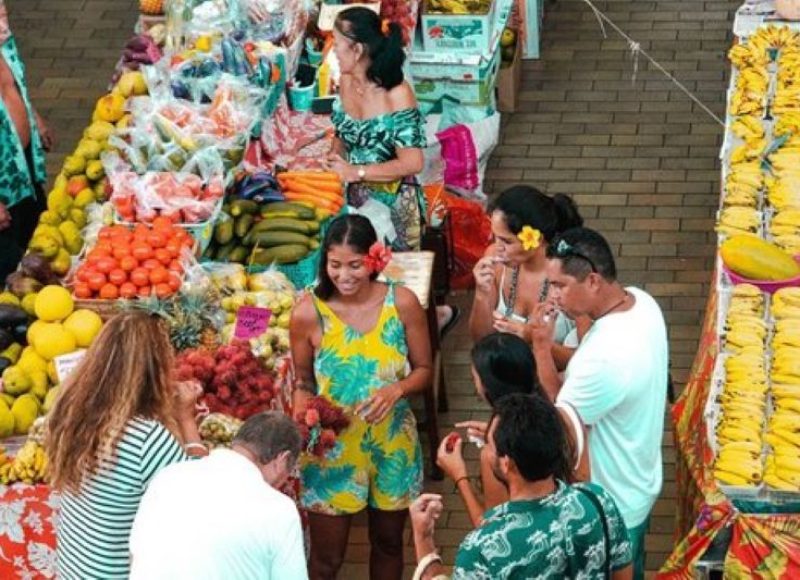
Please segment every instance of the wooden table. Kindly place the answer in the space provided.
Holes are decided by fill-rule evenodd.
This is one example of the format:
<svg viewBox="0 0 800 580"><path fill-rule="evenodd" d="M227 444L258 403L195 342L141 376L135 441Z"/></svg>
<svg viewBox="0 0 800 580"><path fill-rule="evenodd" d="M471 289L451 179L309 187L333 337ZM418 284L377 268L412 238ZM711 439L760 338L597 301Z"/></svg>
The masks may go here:
<svg viewBox="0 0 800 580"><path fill-rule="evenodd" d="M427 314L428 330L432 352L433 366L433 384L424 392L425 421L430 447L431 477L438 480L442 478L442 473L436 464L436 455L439 445L438 408L446 406L446 390L441 353L441 345L435 301L433 297L432 282L435 254L429 251L396 252L382 274L381 279L394 281L404 285L416 295Z"/></svg>

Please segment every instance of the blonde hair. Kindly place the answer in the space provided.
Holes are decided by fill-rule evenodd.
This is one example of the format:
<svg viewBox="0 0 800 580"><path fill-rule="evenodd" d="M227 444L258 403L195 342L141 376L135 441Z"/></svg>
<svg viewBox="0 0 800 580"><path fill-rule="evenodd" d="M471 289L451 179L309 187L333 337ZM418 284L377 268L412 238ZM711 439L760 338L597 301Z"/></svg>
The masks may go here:
<svg viewBox="0 0 800 580"><path fill-rule="evenodd" d="M173 353L168 334L159 318L140 311L129 311L117 315L107 321L79 364L62 387L56 402L49 414L47 424L46 448L50 463L51 485L58 490L79 491L82 482L97 471L101 457L111 458L128 422L136 416L159 420L175 432L172 409L174 398L174 389L172 383Z"/></svg>

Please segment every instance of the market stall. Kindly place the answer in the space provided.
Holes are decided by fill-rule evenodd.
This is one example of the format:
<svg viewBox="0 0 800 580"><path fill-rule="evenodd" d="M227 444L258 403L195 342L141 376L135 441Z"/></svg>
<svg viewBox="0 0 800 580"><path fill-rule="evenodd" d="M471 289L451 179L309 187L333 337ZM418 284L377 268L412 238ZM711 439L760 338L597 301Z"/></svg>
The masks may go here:
<svg viewBox="0 0 800 580"><path fill-rule="evenodd" d="M254 25L238 1L144 0L136 32L125 46L107 94L98 100L81 139L56 178L25 258L0 295L0 435L5 453L0 456L0 484L5 526L0 533L0 576L53 577L57 497L47 486L47 461L42 444L43 420L63 384L109 317L122 308L145 309L165 319L176 354L177 375L202 382L207 412L199 428L208 445L228 445L242 420L264 409L290 410L292 374L287 329L297 292L314 282L320 254L319 246L331 219L346 211L346 182L322 167L332 135L328 104L336 91L335 64L325 28L327 5L295 1L276 3L265 22ZM456 286L469 283L471 268L489 238L481 176L499 129L495 89L501 64L519 56L515 34L508 35L511 0L457 3L405 0L386 0L373 8L403 26L411 78L427 118L429 137L423 181L432 226L449 223L445 235L454 251L451 280ZM398 256L386 274L415 290L428 311L433 348L439 351L433 286L434 254L425 252ZM441 359L437 355L437 385L425 400L428 434L437 446L436 405L445 403ZM430 46L422 37L434 17L442 20L432 40L455 39L459 47ZM466 38L457 21L466 21L471 30L476 19L482 23L479 43ZM295 497L299 486L295 479L285 491Z"/></svg>
<svg viewBox="0 0 800 580"><path fill-rule="evenodd" d="M800 50L800 27L795 23L765 21L765 16L774 21L772 2L748 3L738 12L734 29L738 40L729 52L732 68L722 158L722 188L718 218L719 248L713 288L708 304L698 351L687 386L672 410L678 454L677 475L679 497L678 544L658 575L662 578L687 578L716 569L730 577L795 578L800 571L800 422L800 343L794 338L800 321L800 267L797 261L800 250L800 184L798 180L800 101L797 79Z"/></svg>

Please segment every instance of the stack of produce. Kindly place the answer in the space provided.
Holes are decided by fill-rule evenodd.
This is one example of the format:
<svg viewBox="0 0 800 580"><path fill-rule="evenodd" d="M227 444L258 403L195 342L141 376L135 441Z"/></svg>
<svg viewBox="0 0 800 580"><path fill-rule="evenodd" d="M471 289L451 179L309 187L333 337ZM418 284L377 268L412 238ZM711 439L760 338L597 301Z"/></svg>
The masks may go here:
<svg viewBox="0 0 800 580"><path fill-rule="evenodd" d="M767 181L767 199L773 210L770 215L768 231L774 242L790 254L800 254L800 137L796 133L800 127L800 114L786 114L776 124L776 131L780 131L784 142L777 150L769 154L768 159L772 176Z"/></svg>
<svg viewBox="0 0 800 580"><path fill-rule="evenodd" d="M202 384L205 392L202 400L211 412L218 412L243 420L252 415L270 408L270 404L275 395L273 391L274 379L261 362L252 352L247 341L235 341L231 344L222 346L213 352L203 349L190 349L180 353L177 359L177 380L197 380Z"/></svg>
<svg viewBox="0 0 800 580"><path fill-rule="evenodd" d="M770 370L772 405L773 411L769 419L765 438L771 448L771 453L767 457L764 481L769 487L786 491L800 491L800 288L784 288L774 294L771 305L771 313L775 323L774 334L772 340L772 362Z"/></svg>
<svg viewBox="0 0 800 580"><path fill-rule="evenodd" d="M775 115L781 115L786 113L800 111L800 34L786 26L780 27L771 27L772 47L779 49L777 60L778 70L774 96L771 106L771 112Z"/></svg>
<svg viewBox="0 0 800 580"><path fill-rule="evenodd" d="M4 485L19 482L31 485L47 481L48 458L41 444L34 440L29 438L12 459L4 451L0 451L0 483Z"/></svg>
<svg viewBox="0 0 800 580"><path fill-rule="evenodd" d="M759 204L761 192L764 186L764 173L760 159L767 146L763 124L761 120L753 116L742 116L733 122L731 129L734 135L745 142L732 151L730 161L730 170L725 181L723 200L723 206L741 206L755 209ZM738 229L735 224L726 224L726 228L731 227Z"/></svg>
<svg viewBox="0 0 800 580"><path fill-rule="evenodd" d="M288 200L293 195L285 190L280 192L278 181L287 182L279 176L277 180L268 172L259 172L240 179L233 189L228 201L223 207L223 215L217 224L214 234L214 244L206 251L206 256L220 262L252 263L261 265L290 263L297 262L319 247L320 220L330 216L328 210L310 207L307 200L301 202L283 201L284 197Z"/></svg>
<svg viewBox="0 0 800 580"><path fill-rule="evenodd" d="M716 434L718 450L714 466L714 477L722 484L747 487L757 486L763 478L762 452L764 419L766 409L768 385L766 368L765 341L767 330L765 319L765 300L760 290L754 286L743 284L734 288L725 324L725 346L726 356L724 360L725 378L723 389L719 397L720 415L716 427Z"/></svg>
<svg viewBox="0 0 800 580"><path fill-rule="evenodd" d="M241 420L219 413L211 413L203 418L199 426L199 432L204 442L212 448L223 447L230 447L234 437L238 432L243 423Z"/></svg>
<svg viewBox="0 0 800 580"><path fill-rule="evenodd" d="M307 205L318 210L323 218L334 216L340 212L344 205L343 189L340 176L332 172L306 171L288 171L276 174L286 200Z"/></svg>
<svg viewBox="0 0 800 580"><path fill-rule="evenodd" d="M152 296L139 300L128 302L126 306L147 311L164 319L167 325L171 343L177 352L192 348L200 347L212 350L218 346L220 337L217 329L223 322L219 315L219 295L215 289L202 284L191 284L189 288L166 299L161 299L156 296Z"/></svg>
<svg viewBox="0 0 800 580"><path fill-rule="evenodd" d="M108 299L144 297L153 294L163 299L174 294L181 286L184 267L181 261L186 252L190 253L195 243L191 236L183 229L174 225L166 217L158 217L153 221L152 228L140 223L131 229L122 225L105 226L99 231L97 244L88 252L74 273L73 292L77 298L86 299L95 298Z"/></svg>
<svg viewBox="0 0 800 580"><path fill-rule="evenodd" d="M0 305L0 326L4 327L0 335L8 337L7 328L13 328L15 342L6 345L1 359L9 363L3 371L3 391L0 395L0 437L27 433L37 416L49 411L58 393L58 379L54 359L91 345L102 326L102 320L95 312L84 309L74 309L74 303L69 291L60 286L50 285L43 288L35 294L33 309L37 320L30 322L31 318L22 308L7 304ZM21 331L27 325L27 331Z"/></svg>
<svg viewBox="0 0 800 580"><path fill-rule="evenodd" d="M164 0L139 0L139 6L141 14L152 15L162 15L164 12Z"/></svg>
<svg viewBox="0 0 800 580"><path fill-rule="evenodd" d="M734 116L752 114L762 116L766 109L769 84L769 74L767 70L769 59L768 49L770 45L764 35L755 34L748 38L746 43L737 44L730 49L728 56L736 68L736 75L735 88L730 101L728 110Z"/></svg>
<svg viewBox="0 0 800 580"><path fill-rule="evenodd" d="M256 356L262 359L268 369L274 368L276 360L288 353L290 347L288 330L296 289L282 273L275 271L269 271L257 274L245 275L244 268L238 265L229 265L223 268L217 268L211 272L211 279L222 295L221 305L226 317L226 324L221 331L222 341L229 341L233 339L235 327L236 314L242 306L255 306L269 309L271 314L266 332L255 338L250 339L251 348Z"/></svg>

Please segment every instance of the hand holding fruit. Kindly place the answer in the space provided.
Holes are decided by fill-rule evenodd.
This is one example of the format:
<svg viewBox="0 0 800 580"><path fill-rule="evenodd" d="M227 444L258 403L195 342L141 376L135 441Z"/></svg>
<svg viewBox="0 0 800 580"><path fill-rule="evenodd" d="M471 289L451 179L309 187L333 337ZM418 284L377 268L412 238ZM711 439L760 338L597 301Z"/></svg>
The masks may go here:
<svg viewBox="0 0 800 580"><path fill-rule="evenodd" d="M488 425L488 422L473 420L469 420L456 423L454 427L461 428L466 428L468 437L474 439L478 439L485 442Z"/></svg>
<svg viewBox="0 0 800 580"><path fill-rule="evenodd" d="M506 333L513 334L521 338L530 344L532 339L530 327L528 324L508 319L502 314L495 311L493 314L493 327L495 331Z"/></svg>
<svg viewBox="0 0 800 580"><path fill-rule="evenodd" d="M476 293L486 296L490 294L494 291L496 282L495 277L495 258L492 256L485 256L477 262L473 269L473 274L475 278L476 286Z"/></svg>
<svg viewBox="0 0 800 580"><path fill-rule="evenodd" d="M466 465L463 458L462 451L463 442L461 436L456 432L451 432L440 444L437 454L436 464L440 467L447 477L455 481L467 476L467 472Z"/></svg>
<svg viewBox="0 0 800 580"><path fill-rule="evenodd" d="M529 340L532 346L549 347L552 341L557 313L553 305L547 302L543 302L536 306L530 318L527 326L529 333Z"/></svg>
<svg viewBox="0 0 800 580"><path fill-rule="evenodd" d="M402 388L399 383L393 383L378 390L370 397L356 407L356 413L369 423L376 424L383 420L396 403L404 394Z"/></svg>
<svg viewBox="0 0 800 580"><path fill-rule="evenodd" d="M436 520L440 517L443 512L443 505L441 495L435 494L421 494L409 507L409 512L413 530L415 534L422 538L432 538Z"/></svg>
<svg viewBox="0 0 800 580"><path fill-rule="evenodd" d="M200 381L192 380L180 381L175 384L176 408L177 413L180 418L190 417L194 421L196 407L199 397L203 394L203 390Z"/></svg>

